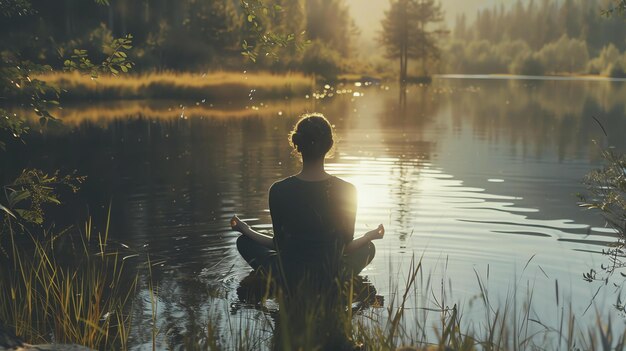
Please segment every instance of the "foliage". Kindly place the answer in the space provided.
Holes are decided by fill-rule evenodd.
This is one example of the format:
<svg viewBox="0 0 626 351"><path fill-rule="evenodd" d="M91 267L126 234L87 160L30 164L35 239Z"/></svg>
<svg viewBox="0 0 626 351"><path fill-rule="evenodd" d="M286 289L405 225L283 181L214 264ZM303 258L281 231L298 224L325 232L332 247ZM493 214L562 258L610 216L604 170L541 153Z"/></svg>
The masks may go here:
<svg viewBox="0 0 626 351"><path fill-rule="evenodd" d="M44 220L44 205L49 204L61 204L57 193L57 188L62 185L67 187L74 193L78 191L80 185L86 178L82 176L70 175L61 176L58 171L51 175L47 174L40 170L32 169L26 169L17 177L13 183L3 186L3 191L6 201L6 207L0 203L0 209L4 210L5 214L16 219L19 218L27 223L42 224Z"/></svg>
<svg viewBox="0 0 626 351"><path fill-rule="evenodd" d="M283 6L276 4L270 6L263 0L253 0L249 1L241 0L241 6L247 23L245 27L250 33L254 42L250 43L244 39L242 43L242 55L250 59L251 61L256 62L260 54L266 56L270 56L277 61L278 57L277 48L286 48L293 45L301 50L304 46L304 42L300 39L305 32L292 33L279 33L272 31L270 23L273 19L277 18L279 13L283 11Z"/></svg>
<svg viewBox="0 0 626 351"><path fill-rule="evenodd" d="M321 43L328 46L329 49L338 53L344 60L350 58L354 49L354 38L358 35L358 31L350 16L349 10L344 0L308 0L305 5L306 21L306 36L312 41L317 40Z"/></svg>
<svg viewBox="0 0 626 351"><path fill-rule="evenodd" d="M617 242L603 252L610 257L610 264L600 266L607 276L598 277L594 269L584 275L585 279L589 281L598 279L604 280L617 270L626 267L626 256L623 249L626 245L626 154L620 154L610 149L603 150L602 154L607 164L602 168L592 171L585 177L584 181L590 193L590 198L582 197L582 201L581 206L590 209L595 209L600 211L610 227L614 229L619 238ZM626 311L625 306L621 305L620 309Z"/></svg>
<svg viewBox="0 0 626 351"><path fill-rule="evenodd" d="M3 33L1 48L22 54L20 59L35 62L45 62L55 69L62 68L65 60L74 61L77 67L81 65L82 54L79 50L86 50L92 55L88 59L94 64L106 60L109 54L99 55L100 43L108 47L111 41L102 40L108 35L112 38L125 38L131 32L134 48L127 58L145 71L172 69L178 70L237 69L251 60L263 68L297 70L301 68L302 52L308 40L320 40L327 47L347 57L353 48L354 28L344 0L260 0L244 1L222 0L203 1L199 0L155 0L151 1L118 1L104 7L93 1L68 1L60 3L41 1L32 3L36 10L28 15L10 17L0 23L0 29ZM288 66L284 64L274 65L278 59L290 62ZM116 66L116 70L121 72L123 68ZM21 0L8 0L12 3Z"/></svg>
<svg viewBox="0 0 626 351"><path fill-rule="evenodd" d="M432 0L398 0L391 3L391 8L385 12L385 17L382 22L382 31L379 39L381 44L385 46L387 58L400 60L400 81L406 81L408 65L408 59L421 59L424 65L429 58L439 59L440 51L437 42L437 35L440 31L433 31L429 26L443 21L443 12L440 4ZM426 74L424 66L424 74Z"/></svg>
<svg viewBox="0 0 626 351"><path fill-rule="evenodd" d="M512 73L523 75L537 76L545 74L545 68L543 64L541 59L535 54L524 53L524 54L517 56L511 65L509 69Z"/></svg>
<svg viewBox="0 0 626 351"><path fill-rule="evenodd" d="M328 48L318 40L316 40L310 45L308 45L303 54L302 67L305 73L319 74L328 79L334 79L342 70L342 59L338 53Z"/></svg>
<svg viewBox="0 0 626 351"><path fill-rule="evenodd" d="M609 44L603 48L598 56L589 61L587 68L587 72L594 74L606 74L607 68L611 65L617 62L622 59L621 55L618 49L613 44Z"/></svg>
<svg viewBox="0 0 626 351"><path fill-rule="evenodd" d="M494 67L490 73L514 73L513 68L519 69L521 63L536 54L533 58L541 61L545 73L589 73L610 75L611 68L617 75L622 64L617 65L597 61L592 64L593 59L601 56L604 49L611 46L620 53L626 50L626 33L623 29L623 19L616 15L603 20L599 15L604 9L597 2L582 0L568 0L564 1L546 0L525 2L518 1L512 6L499 5L479 11L474 21L469 23L464 15L457 16L454 32L455 41L471 42L484 41L490 46L498 47L512 41L521 41L527 45L525 54L514 64L515 59ZM448 70L460 73L488 73L477 71L476 67L482 67L481 58L466 55L461 58L452 59ZM497 57L493 61L503 63L505 58ZM458 50L450 44L447 48ZM448 51L448 57L456 52ZM620 8L617 4L612 9L616 10Z"/></svg>
<svg viewBox="0 0 626 351"><path fill-rule="evenodd" d="M0 140L0 150L5 148L5 133L19 139L28 130L23 121L23 116L8 112L6 105L19 101L26 101L38 117L42 126L55 119L50 109L59 104L60 89L56 86L48 84L36 76L52 72L53 68L45 63L37 63L23 58L25 53L6 47L4 43L0 47L0 134L4 134ZM86 73L95 78L104 73L110 73L116 75L121 71L126 73L133 66L133 62L129 60L127 52L131 47L132 35L127 35L121 38L112 39L102 50L109 55L100 63L95 65L85 49L74 49L73 53L64 63L65 69L70 71L75 70ZM30 2L13 0L7 2L11 8L28 8L29 10L4 11L5 16L9 16L9 20L14 16L31 17L34 11L30 8Z"/></svg>
<svg viewBox="0 0 626 351"><path fill-rule="evenodd" d="M503 42L494 45L486 40L472 41L468 43L460 41L454 40L448 44L445 57L448 70L455 72L482 73L510 72L519 72L522 62L531 58L532 54L526 42L520 40Z"/></svg>
<svg viewBox="0 0 626 351"><path fill-rule="evenodd" d="M51 86L40 80L32 76L51 71L51 67L47 65L36 64L28 61L19 61L15 54L8 52L2 52L0 67L0 132L5 132L18 139L24 133L29 130L23 123L22 117L9 113L4 105L8 103L8 97L19 97L19 99L27 101L30 106L40 119L41 124L43 125L53 118L49 110L52 106L58 105L58 97L60 92L56 87ZM6 139L0 138L0 149L4 149Z"/></svg>
<svg viewBox="0 0 626 351"><path fill-rule="evenodd" d="M88 73L93 79L98 78L101 74L105 74L109 73L117 76L120 72L127 73L133 67L134 63L128 59L128 55L126 51L132 49L132 35L128 34L122 38L114 38L104 50L110 54L98 65L94 64L88 56L87 50L79 49L74 49L70 58L64 61L65 70L72 71L76 70Z"/></svg>
<svg viewBox="0 0 626 351"><path fill-rule="evenodd" d="M127 310L135 291L136 278L124 278L124 260L108 241L108 232L91 235L91 221L85 224L85 230L76 237L69 231L53 233L42 239L24 232L22 227L9 225L8 230L0 233L0 244L6 244L7 249L0 255L0 320L14 333L30 343L49 343L51 338L55 343L73 343L100 350L126 349L131 323ZM59 349L64 349L65 345L58 345Z"/></svg>
<svg viewBox="0 0 626 351"><path fill-rule="evenodd" d="M585 42L579 39L571 39L564 35L558 40L554 42L546 44L537 54L539 59L544 67L545 71L553 73L566 72L579 72L584 70L589 59L587 46Z"/></svg>
<svg viewBox="0 0 626 351"><path fill-rule="evenodd" d="M0 2L0 16L8 17L17 16L24 16L33 13L32 5L31 5L30 1L26 0L4 0Z"/></svg>
<svg viewBox="0 0 626 351"><path fill-rule="evenodd" d="M619 14L625 13L623 12L626 11L626 0L614 0L614 5L609 7L609 8L603 10L602 13L607 16L610 16L616 13Z"/></svg>

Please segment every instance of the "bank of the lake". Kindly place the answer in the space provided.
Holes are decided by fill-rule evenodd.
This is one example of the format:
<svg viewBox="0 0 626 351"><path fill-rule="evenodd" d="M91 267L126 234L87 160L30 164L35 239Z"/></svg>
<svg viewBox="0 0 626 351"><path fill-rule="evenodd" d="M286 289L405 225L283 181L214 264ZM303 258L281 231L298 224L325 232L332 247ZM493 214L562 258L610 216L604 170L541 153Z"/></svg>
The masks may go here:
<svg viewBox="0 0 626 351"><path fill-rule="evenodd" d="M60 89L62 101L99 100L172 99L193 99L203 101L239 101L254 98L269 99L267 98L279 99L305 95L312 92L314 88L314 79L301 73L291 73L275 74L267 72L234 72L219 71L194 73L188 72L156 72L144 74L131 74L116 76L101 76L95 79L77 72L60 72L36 77Z"/></svg>

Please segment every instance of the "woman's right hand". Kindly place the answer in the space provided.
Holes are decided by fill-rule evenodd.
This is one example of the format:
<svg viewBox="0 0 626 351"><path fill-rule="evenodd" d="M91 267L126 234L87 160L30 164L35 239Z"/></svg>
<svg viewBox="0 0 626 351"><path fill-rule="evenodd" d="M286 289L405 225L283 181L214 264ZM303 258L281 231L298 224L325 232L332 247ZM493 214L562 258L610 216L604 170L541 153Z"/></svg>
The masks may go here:
<svg viewBox="0 0 626 351"><path fill-rule="evenodd" d="M379 224L377 228L366 233L365 236L366 237L371 241L372 240L376 240L381 239L384 237L385 231L383 224Z"/></svg>

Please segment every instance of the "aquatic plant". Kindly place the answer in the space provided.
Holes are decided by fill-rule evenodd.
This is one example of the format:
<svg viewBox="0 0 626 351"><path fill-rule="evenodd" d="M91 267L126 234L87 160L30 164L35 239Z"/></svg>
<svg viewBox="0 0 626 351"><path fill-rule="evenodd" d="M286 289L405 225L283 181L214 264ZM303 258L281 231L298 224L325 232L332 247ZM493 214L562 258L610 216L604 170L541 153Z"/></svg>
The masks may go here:
<svg viewBox="0 0 626 351"><path fill-rule="evenodd" d="M97 349L125 349L132 321L128 314L136 284L136 277L126 274L125 259L108 239L108 229L101 233L93 234L91 220L87 221L83 230L65 230L57 232L40 228L40 233L35 234L8 218L0 238L4 247L9 247L0 256L0 320L13 332L30 343L74 343Z"/></svg>

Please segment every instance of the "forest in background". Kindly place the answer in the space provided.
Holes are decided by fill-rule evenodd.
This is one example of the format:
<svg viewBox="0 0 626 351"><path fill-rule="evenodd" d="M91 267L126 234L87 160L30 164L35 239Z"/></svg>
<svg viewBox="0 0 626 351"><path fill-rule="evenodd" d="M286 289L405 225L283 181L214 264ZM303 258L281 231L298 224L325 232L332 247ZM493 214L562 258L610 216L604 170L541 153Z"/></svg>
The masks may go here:
<svg viewBox="0 0 626 351"><path fill-rule="evenodd" d="M18 16L4 17L0 24L3 35L0 51L3 60L17 62L27 60L60 68L75 49L86 49L95 63L108 56L106 44L127 34L133 34L133 49L129 53L129 60L135 63L134 70L143 73L155 71L268 70L274 72L296 71L330 77L343 73L370 74L389 77L399 70L396 61L381 59L385 50L379 39L379 51L363 53L357 42L359 33L345 0L277 0L265 1L269 6L278 10L266 16L260 16L251 21L238 0L111 0L108 7L96 1L66 0L62 2L34 0L30 11L25 11ZM541 74L597 74L615 77L626 77L626 35L624 19L619 16L604 18L599 14L611 4L611 0L519 0L514 4L480 9L472 20L461 14L449 33L438 37L441 50L438 63L428 62L430 72L480 74L488 73ZM242 42L253 48L261 47L258 41L267 32L294 34L294 41L307 42L304 46L291 45L281 51L278 58L261 53L254 65L243 54ZM423 66L411 61L410 70L427 71ZM253 27L256 22L260 25L261 35ZM448 32L440 25L441 32Z"/></svg>
<svg viewBox="0 0 626 351"><path fill-rule="evenodd" d="M584 74L598 74L616 77L626 77L626 35L624 18L617 16L601 17L602 10L610 8L612 1L566 0L529 0L523 2L519 0L512 6L507 7L501 4L490 8L479 10L474 20L470 22L464 14L457 17L445 54L445 62L441 70L451 73L507 73L536 75L569 73Z"/></svg>
<svg viewBox="0 0 626 351"><path fill-rule="evenodd" d="M138 71L169 70L185 71L212 70L240 70L248 58L242 56L242 43L246 42L248 47L255 47L259 38L253 27L256 22L263 32L292 33L296 40L311 40L302 50L291 45L281 52L279 60L261 55L251 68L281 71L292 70L329 75L348 70L352 58L354 38L357 33L344 0L274 0L267 3L277 11L251 19L243 9L239 0L216 0L212 1L192 0L110 0L108 6L94 1L74 0L62 1L32 0L32 10L1 20L0 28L4 36L0 48L3 56L19 53L19 59L47 63L59 69L75 49L84 49L91 54L100 53L100 57L106 57L103 47L113 39L129 34L133 36L133 49L129 56Z"/></svg>

